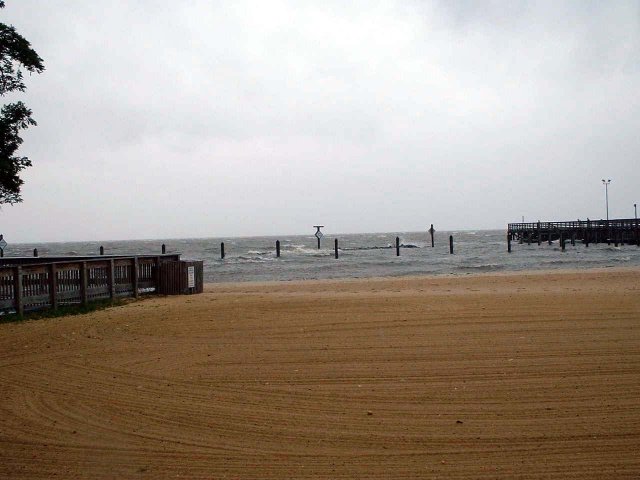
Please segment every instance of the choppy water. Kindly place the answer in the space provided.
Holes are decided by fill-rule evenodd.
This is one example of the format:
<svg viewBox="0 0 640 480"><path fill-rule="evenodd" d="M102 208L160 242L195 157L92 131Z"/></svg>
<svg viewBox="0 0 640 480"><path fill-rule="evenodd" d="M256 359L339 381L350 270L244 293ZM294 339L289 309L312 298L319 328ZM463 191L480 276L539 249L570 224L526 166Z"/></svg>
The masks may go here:
<svg viewBox="0 0 640 480"><path fill-rule="evenodd" d="M628 245L617 247L604 244L585 246L579 243L574 248L567 242L566 251L562 252L557 241L550 246L545 243L541 246L513 243L513 253L507 254L506 235L504 231L436 232L436 248L431 248L428 232L421 232L326 235L322 241L322 248L318 251L316 238L312 235L294 236L125 241L45 243L41 244L10 244L5 251L5 256L31 256L34 248L38 248L40 256L53 255L81 255L98 254L100 244L104 246L106 254L160 254L162 242L167 245L167 253L181 252L182 258L203 260L205 282L254 281L373 277L430 274L466 274L480 272L515 271L543 269L584 268L640 265L640 248ZM397 234L403 246L400 258L395 255L395 238ZM334 238L339 238L339 260L334 259ZM449 254L448 238L451 233L454 237L454 255ZM275 242L281 240L281 257L276 259ZM226 259L220 259L220 244L225 241Z"/></svg>

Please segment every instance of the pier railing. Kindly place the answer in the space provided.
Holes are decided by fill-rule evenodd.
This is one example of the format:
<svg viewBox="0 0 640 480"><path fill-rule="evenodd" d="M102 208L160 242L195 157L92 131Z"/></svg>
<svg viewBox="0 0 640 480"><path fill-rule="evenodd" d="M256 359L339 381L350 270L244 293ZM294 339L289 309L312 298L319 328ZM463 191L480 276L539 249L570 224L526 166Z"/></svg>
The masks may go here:
<svg viewBox="0 0 640 480"><path fill-rule="evenodd" d="M7 258L0 259L0 311L14 311L20 314L34 310L52 308L65 305L84 304L94 301L124 297L137 297L149 293L164 293L163 281L176 282L172 275L162 274L162 266L187 263L180 261L180 255L175 255L93 257ZM177 269L178 275L183 274L184 269ZM201 277L201 262L191 262L200 264L199 272ZM201 280L197 286L202 290Z"/></svg>
<svg viewBox="0 0 640 480"><path fill-rule="evenodd" d="M536 230L539 228L542 230L573 230L590 228L595 229L627 229L632 230L640 227L640 219L632 219L598 220L584 220L553 222L539 222L517 223L509 223L508 228L509 232L524 232Z"/></svg>

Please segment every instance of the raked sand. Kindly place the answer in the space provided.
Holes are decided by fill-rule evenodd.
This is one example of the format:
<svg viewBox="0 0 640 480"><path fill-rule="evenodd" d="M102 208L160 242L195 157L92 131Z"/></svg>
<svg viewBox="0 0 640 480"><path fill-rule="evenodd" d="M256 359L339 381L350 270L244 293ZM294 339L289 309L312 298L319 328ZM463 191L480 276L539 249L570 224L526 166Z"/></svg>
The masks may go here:
<svg viewBox="0 0 640 480"><path fill-rule="evenodd" d="M283 283L208 285L203 295L147 299L87 315L0 325L0 478L119 478L293 479L306 478L579 479L640 479L640 269L576 272Z"/></svg>

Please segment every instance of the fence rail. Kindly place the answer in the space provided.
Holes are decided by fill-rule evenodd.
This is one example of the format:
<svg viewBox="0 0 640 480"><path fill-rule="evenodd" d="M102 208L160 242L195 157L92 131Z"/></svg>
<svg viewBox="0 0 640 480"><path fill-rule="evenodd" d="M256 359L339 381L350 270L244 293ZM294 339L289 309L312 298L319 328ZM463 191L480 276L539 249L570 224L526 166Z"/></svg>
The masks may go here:
<svg viewBox="0 0 640 480"><path fill-rule="evenodd" d="M76 257L2 258L0 266L0 311L14 311L20 314L30 311L49 308L55 309L63 305L86 304L93 301L123 297L137 297L142 294L153 293L175 294L180 293L200 293L202 289L202 262L190 262L180 261L180 255L170 255L150 256ZM185 265L195 265L196 276L199 280L194 288L186 288ZM183 288L167 289L165 285L167 281L172 285L176 284Z"/></svg>

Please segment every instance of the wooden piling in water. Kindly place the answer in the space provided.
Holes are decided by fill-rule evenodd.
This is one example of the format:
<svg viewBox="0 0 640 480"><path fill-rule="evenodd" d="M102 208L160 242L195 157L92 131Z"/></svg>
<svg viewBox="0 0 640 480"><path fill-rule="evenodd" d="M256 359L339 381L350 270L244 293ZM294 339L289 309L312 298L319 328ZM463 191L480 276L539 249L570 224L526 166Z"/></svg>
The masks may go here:
<svg viewBox="0 0 640 480"><path fill-rule="evenodd" d="M163 243L161 247L161 250L162 254L166 254L166 245Z"/></svg>
<svg viewBox="0 0 640 480"><path fill-rule="evenodd" d="M574 246L575 246L575 239L576 237L575 232L571 234L571 245Z"/></svg>
<svg viewBox="0 0 640 480"><path fill-rule="evenodd" d="M36 248L34 248L33 252L33 256L36 257L38 257L38 249Z"/></svg>
<svg viewBox="0 0 640 480"><path fill-rule="evenodd" d="M396 238L396 255L399 256L400 256L400 241L398 235Z"/></svg>
<svg viewBox="0 0 640 480"><path fill-rule="evenodd" d="M221 254L221 259L224 259L225 257L225 245L223 241L221 244L220 250Z"/></svg>
<svg viewBox="0 0 640 480"><path fill-rule="evenodd" d="M434 245L434 236L435 230L433 224L431 224L429 231L431 239L431 246L433 249Z"/></svg>
<svg viewBox="0 0 640 480"><path fill-rule="evenodd" d="M565 241L564 234L562 231L560 234L560 240L561 250L564 251L565 251Z"/></svg>
<svg viewBox="0 0 640 480"><path fill-rule="evenodd" d="M453 240L453 236L451 235L450 234L449 240L449 244L450 254L453 254L454 252Z"/></svg>
<svg viewBox="0 0 640 480"><path fill-rule="evenodd" d="M507 235L507 239L508 253L511 253L512 250L511 246L512 236L509 232Z"/></svg>
<svg viewBox="0 0 640 480"><path fill-rule="evenodd" d="M277 258L280 258L280 242L278 239L276 242L276 254Z"/></svg>
<svg viewBox="0 0 640 480"><path fill-rule="evenodd" d="M539 220L537 223L537 241L539 247L541 244L541 224Z"/></svg>
<svg viewBox="0 0 640 480"><path fill-rule="evenodd" d="M99 251L101 256L104 255L104 247L102 246L101 245Z"/></svg>
<svg viewBox="0 0 640 480"><path fill-rule="evenodd" d="M334 245L335 259L337 259L339 258L338 247L338 241L337 237L334 241Z"/></svg>

